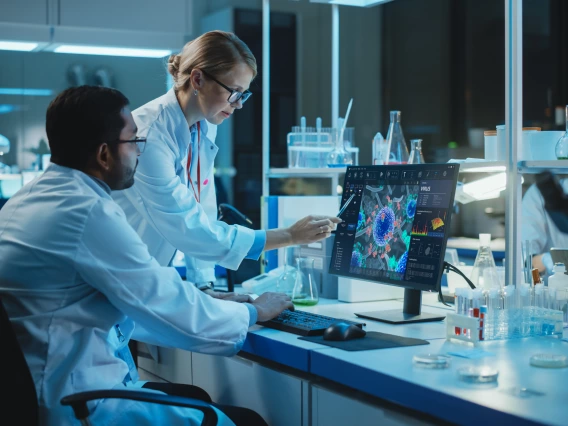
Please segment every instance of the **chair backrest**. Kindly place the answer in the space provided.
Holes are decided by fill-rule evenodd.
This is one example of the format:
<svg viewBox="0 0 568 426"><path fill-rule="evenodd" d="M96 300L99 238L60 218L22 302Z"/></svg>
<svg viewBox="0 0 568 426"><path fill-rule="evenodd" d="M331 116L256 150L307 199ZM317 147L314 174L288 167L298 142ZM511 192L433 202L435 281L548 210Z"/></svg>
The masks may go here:
<svg viewBox="0 0 568 426"><path fill-rule="evenodd" d="M35 385L25 358L21 349L11 322L6 311L1 296L0 298L0 335L1 343L0 347L1 355L0 371L2 371L2 379L4 392L0 403L2 407L0 411L2 418L9 419L7 418L17 419L14 424L31 425L38 425L38 403Z"/></svg>

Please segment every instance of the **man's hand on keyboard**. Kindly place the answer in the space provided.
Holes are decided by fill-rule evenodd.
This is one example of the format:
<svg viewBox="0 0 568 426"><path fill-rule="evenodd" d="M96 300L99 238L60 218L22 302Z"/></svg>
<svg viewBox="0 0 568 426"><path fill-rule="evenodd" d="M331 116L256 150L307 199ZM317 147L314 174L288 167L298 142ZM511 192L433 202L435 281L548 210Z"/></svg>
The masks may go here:
<svg viewBox="0 0 568 426"><path fill-rule="evenodd" d="M263 322L268 321L278 316L282 312L287 309L294 311L294 306L291 301L291 298L283 293L269 292L265 292L251 303L256 307L258 314L257 322Z"/></svg>

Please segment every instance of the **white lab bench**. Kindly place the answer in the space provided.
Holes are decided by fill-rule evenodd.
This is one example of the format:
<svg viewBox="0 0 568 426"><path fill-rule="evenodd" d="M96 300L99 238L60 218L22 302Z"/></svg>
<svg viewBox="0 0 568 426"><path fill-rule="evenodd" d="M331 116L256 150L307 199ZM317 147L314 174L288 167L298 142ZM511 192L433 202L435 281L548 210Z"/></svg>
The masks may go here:
<svg viewBox="0 0 568 426"><path fill-rule="evenodd" d="M300 340L297 335L257 326L252 327L242 351L235 357L227 358L173 350L165 350L185 355L168 356L179 363L164 380L180 381L175 374L185 377L186 382L202 387L219 403L249 407L261 414L270 425L335 426L351 424L364 425L422 425L446 423L478 425L482 422L489 424L565 425L568 414L568 369L546 369L529 366L529 357L538 352L568 353L568 342L555 337L540 337L482 343L481 347L495 355L479 359L452 357L450 367L444 370L428 370L413 366L412 356L421 353L445 353L451 350L466 350L469 346L445 340L445 322L415 323L403 325L392 325L364 319L369 330L428 340L430 345L351 352ZM355 319L354 312L403 308L401 300L360 303L344 303L333 300L321 300L317 306L303 309L338 318ZM497 386L481 388L459 382L456 372L460 366L492 363L500 372ZM442 314L451 310L437 302L435 294L423 294L423 311ZM544 394L539 396L511 395L507 391L524 388ZM140 368L148 368L148 360L140 359Z"/></svg>

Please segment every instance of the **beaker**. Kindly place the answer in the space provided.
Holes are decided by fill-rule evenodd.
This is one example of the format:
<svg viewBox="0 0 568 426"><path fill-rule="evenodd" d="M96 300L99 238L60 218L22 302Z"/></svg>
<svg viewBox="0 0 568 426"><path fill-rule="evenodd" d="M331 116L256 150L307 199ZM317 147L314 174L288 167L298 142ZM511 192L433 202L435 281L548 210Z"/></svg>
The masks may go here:
<svg viewBox="0 0 568 426"><path fill-rule="evenodd" d="M568 159L568 105L566 105L565 114L566 112L566 131L564 135L560 138L556 144L555 149L555 153L558 160L563 160Z"/></svg>
<svg viewBox="0 0 568 426"><path fill-rule="evenodd" d="M314 259L306 257L297 257L296 260L297 270L295 282L292 294L292 302L297 305L308 306L312 306L317 304L319 300L319 295L314 274Z"/></svg>
<svg viewBox="0 0 568 426"><path fill-rule="evenodd" d="M421 147L422 139L411 139L411 150L408 161L408 164L423 164L425 163L422 151L422 145Z"/></svg>
<svg viewBox="0 0 568 426"><path fill-rule="evenodd" d="M328 167L345 167L353 164L352 154L345 149L344 141L343 137L344 135L342 130L331 129L331 138L334 148L327 154L326 161Z"/></svg>
<svg viewBox="0 0 568 426"><path fill-rule="evenodd" d="M284 251L284 270L278 278L276 284L276 292L280 292L292 297L292 293L296 279L297 271L296 267L295 254L297 247L293 246L290 246L283 249Z"/></svg>

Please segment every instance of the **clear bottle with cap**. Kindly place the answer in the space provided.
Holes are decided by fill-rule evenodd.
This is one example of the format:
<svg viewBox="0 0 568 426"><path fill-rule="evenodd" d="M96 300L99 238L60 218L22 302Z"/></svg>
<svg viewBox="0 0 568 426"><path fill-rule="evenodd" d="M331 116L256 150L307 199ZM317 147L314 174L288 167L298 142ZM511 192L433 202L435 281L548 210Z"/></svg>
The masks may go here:
<svg viewBox="0 0 568 426"><path fill-rule="evenodd" d="M549 289L552 288L568 288L568 274L565 267L564 263L555 263L553 270L553 274L548 277L548 285Z"/></svg>
<svg viewBox="0 0 568 426"><path fill-rule="evenodd" d="M409 155L408 164L424 164L425 162L422 151L422 139L411 139L410 144L411 142L411 151Z"/></svg>
<svg viewBox="0 0 568 426"><path fill-rule="evenodd" d="M491 234L479 234L479 247L471 274L470 278L471 280L477 288L488 290L493 287L500 287L500 284L494 258L490 246Z"/></svg>
<svg viewBox="0 0 568 426"><path fill-rule="evenodd" d="M390 111L390 122L387 137L387 141L390 147L389 162L388 164L407 164L409 156L409 153L403 133L401 125L401 111Z"/></svg>

